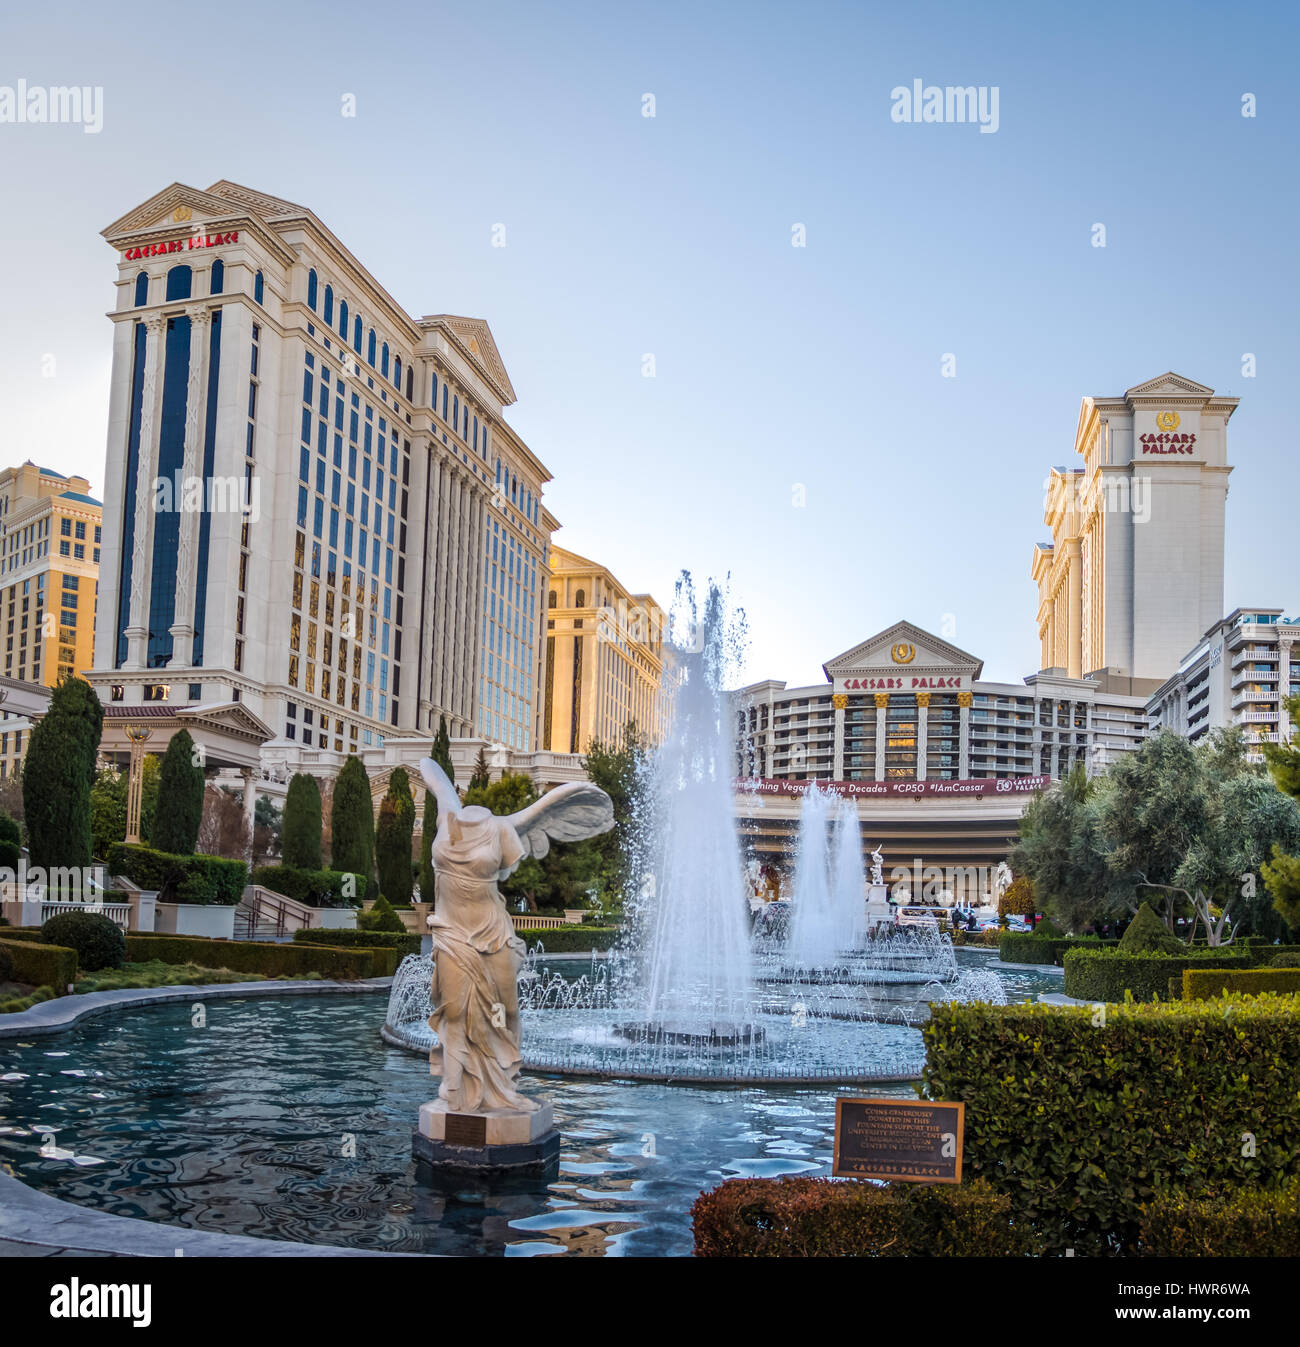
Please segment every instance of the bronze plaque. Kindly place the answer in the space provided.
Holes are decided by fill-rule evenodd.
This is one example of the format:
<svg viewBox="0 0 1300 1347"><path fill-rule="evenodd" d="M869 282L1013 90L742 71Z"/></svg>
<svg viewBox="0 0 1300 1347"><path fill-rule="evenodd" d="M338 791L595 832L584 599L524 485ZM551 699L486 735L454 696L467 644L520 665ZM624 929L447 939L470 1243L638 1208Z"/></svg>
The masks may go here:
<svg viewBox="0 0 1300 1347"><path fill-rule="evenodd" d="M444 1139L446 1144L465 1146L482 1146L486 1144L486 1119L483 1115L446 1113Z"/></svg>
<svg viewBox="0 0 1300 1347"><path fill-rule="evenodd" d="M833 1175L839 1177L934 1183L961 1183L964 1118L964 1104L884 1098L857 1099L841 1097L836 1100L836 1114Z"/></svg>

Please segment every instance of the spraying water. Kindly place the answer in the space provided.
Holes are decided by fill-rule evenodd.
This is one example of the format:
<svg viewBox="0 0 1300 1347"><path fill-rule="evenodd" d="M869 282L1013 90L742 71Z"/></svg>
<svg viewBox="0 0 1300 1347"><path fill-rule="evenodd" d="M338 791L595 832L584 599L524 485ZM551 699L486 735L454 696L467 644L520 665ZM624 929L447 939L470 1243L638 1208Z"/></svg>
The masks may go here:
<svg viewBox="0 0 1300 1347"><path fill-rule="evenodd" d="M803 796L796 842L789 951L792 960L804 966L819 967L832 964L843 945L837 927L833 905L828 852L829 822L834 803L830 795L813 784Z"/></svg>

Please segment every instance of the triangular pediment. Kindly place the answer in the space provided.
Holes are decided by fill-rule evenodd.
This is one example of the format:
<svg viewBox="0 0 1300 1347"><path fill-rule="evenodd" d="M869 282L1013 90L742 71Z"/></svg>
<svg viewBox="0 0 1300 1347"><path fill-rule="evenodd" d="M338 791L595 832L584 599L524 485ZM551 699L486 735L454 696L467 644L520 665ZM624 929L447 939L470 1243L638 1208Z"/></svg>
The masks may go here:
<svg viewBox="0 0 1300 1347"><path fill-rule="evenodd" d="M454 336L480 370L503 394L503 402L510 406L516 399L514 390L488 323L482 319L464 316L442 314L424 317L421 321L422 325L434 325L442 327Z"/></svg>
<svg viewBox="0 0 1300 1347"><path fill-rule="evenodd" d="M274 732L241 702L229 702L196 705L177 710L175 714L177 721L191 723L213 729L225 729L243 735L257 738L260 743L275 739Z"/></svg>
<svg viewBox="0 0 1300 1347"><path fill-rule="evenodd" d="M949 671L977 678L982 668L980 659L905 620L899 622L826 662L823 668L829 681L866 671L898 674L923 671L928 674Z"/></svg>
<svg viewBox="0 0 1300 1347"><path fill-rule="evenodd" d="M1211 397L1215 390L1170 371L1129 389L1125 394L1125 398L1170 396L1173 397Z"/></svg>
<svg viewBox="0 0 1300 1347"><path fill-rule="evenodd" d="M173 183L121 217L102 231L102 236L109 240L157 228L189 229L198 223L246 215L247 211L235 203L180 183Z"/></svg>
<svg viewBox="0 0 1300 1347"><path fill-rule="evenodd" d="M309 213L303 206L246 187L226 180L222 180L207 188L207 194L225 201L240 211L250 212L268 220L286 216L298 216Z"/></svg>

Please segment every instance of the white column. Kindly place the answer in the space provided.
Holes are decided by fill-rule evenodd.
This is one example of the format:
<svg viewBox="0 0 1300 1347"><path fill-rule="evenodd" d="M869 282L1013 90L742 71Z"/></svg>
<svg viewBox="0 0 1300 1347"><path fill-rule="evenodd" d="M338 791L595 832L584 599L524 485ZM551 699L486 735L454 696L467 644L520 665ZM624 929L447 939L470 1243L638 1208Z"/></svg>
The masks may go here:
<svg viewBox="0 0 1300 1347"><path fill-rule="evenodd" d="M875 744L875 765L874 780L879 781L885 780L885 754L887 711L889 699L889 693L875 693L877 713Z"/></svg>
<svg viewBox="0 0 1300 1347"><path fill-rule="evenodd" d="M964 779L970 776L969 744L970 740L970 711L973 693L967 691L958 692L959 718L959 777Z"/></svg>
<svg viewBox="0 0 1300 1347"><path fill-rule="evenodd" d="M927 771L928 717L928 710L931 694L927 692L917 692L916 697L918 709L917 737L917 765L916 774L917 780L925 780Z"/></svg>
<svg viewBox="0 0 1300 1347"><path fill-rule="evenodd" d="M848 699L846 693L834 693L832 699L834 709L833 716L834 723L833 734L833 758L832 777L836 780L844 780L844 754L845 710Z"/></svg>

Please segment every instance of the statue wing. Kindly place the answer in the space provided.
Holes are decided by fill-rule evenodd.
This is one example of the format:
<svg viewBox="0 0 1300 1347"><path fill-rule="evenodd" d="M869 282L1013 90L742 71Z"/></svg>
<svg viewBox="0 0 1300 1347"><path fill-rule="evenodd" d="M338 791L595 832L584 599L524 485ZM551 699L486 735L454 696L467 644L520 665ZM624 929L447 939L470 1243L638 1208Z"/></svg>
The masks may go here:
<svg viewBox="0 0 1300 1347"><path fill-rule="evenodd" d="M581 840L609 831L614 825L613 805L607 793L592 783L573 782L554 788L528 807L502 819L518 833L526 855L541 858L549 852L551 840L567 842Z"/></svg>
<svg viewBox="0 0 1300 1347"><path fill-rule="evenodd" d="M418 764L426 788L433 793L440 815L457 813L462 806L458 793L442 767L431 758L424 758Z"/></svg>

